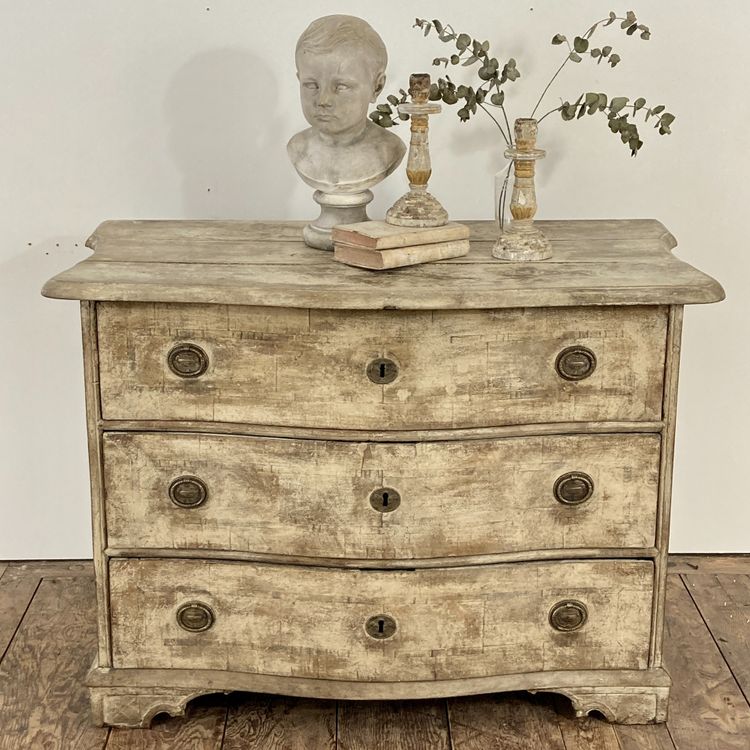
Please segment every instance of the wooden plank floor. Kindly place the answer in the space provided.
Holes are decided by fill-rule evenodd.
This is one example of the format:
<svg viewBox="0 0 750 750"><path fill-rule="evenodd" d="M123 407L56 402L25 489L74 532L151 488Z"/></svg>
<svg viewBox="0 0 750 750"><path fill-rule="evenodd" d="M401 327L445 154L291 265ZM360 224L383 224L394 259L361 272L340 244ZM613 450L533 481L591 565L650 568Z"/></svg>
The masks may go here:
<svg viewBox="0 0 750 750"><path fill-rule="evenodd" d="M0 750L120 750L124 749L239 750L519 750L749 750L750 739L750 556L673 556L670 565L665 651L665 662L674 682L668 723L654 726L613 726L598 718L575 719L567 699L551 694L518 693L439 700L391 702L333 702L248 694L200 697L190 705L186 719L157 718L150 730L99 729L90 724L88 701L82 681L95 649L94 586L90 562L0 563Z"/></svg>

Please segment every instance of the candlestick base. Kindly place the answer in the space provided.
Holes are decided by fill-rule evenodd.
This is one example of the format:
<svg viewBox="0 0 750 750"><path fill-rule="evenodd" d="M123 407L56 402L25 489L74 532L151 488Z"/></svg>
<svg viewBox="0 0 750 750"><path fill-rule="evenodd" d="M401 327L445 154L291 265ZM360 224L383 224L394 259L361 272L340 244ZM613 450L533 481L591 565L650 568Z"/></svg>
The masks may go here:
<svg viewBox="0 0 750 750"><path fill-rule="evenodd" d="M499 259L511 261L538 261L550 258L552 254L550 242L544 234L530 221L526 222L512 221L508 229L503 232L494 244L492 251L492 256Z"/></svg>
<svg viewBox="0 0 750 750"><path fill-rule="evenodd" d="M449 218L447 212L436 198L425 190L412 190L400 198L386 213L386 222L393 225L411 227L438 227L447 224Z"/></svg>

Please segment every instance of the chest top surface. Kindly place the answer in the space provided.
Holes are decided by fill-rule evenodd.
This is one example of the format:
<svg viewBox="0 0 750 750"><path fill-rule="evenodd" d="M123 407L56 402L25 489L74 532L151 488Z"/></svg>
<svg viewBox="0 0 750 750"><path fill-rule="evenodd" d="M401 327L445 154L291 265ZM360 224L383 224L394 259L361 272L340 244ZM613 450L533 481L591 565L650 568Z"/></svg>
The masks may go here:
<svg viewBox="0 0 750 750"><path fill-rule="evenodd" d="M94 255L49 280L41 292L52 298L144 302L185 302L330 309L469 309L593 305L627 305L711 303L725 297L720 283L672 255L676 239L656 220L577 220L536 222L552 242L553 258L538 262L510 263L490 257L497 229L494 221L471 221L471 251L463 257L376 273L334 262L332 253L308 248L302 240L303 222L151 220L147 221L107 221L101 224L87 242Z"/></svg>

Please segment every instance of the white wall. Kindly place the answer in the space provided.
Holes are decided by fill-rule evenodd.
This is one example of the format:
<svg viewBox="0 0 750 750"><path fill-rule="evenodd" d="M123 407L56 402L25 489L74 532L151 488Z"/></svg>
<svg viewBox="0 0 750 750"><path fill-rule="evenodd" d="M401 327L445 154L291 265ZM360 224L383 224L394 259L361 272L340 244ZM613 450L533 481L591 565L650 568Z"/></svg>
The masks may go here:
<svg viewBox="0 0 750 750"><path fill-rule="evenodd" d="M414 14L430 15L492 42L495 55L516 57L523 77L507 91L512 115L526 115L560 58L561 48L548 45L554 32L576 35L611 8L596 0L414 3L368 2L213 0L74 0L0 0L0 384L0 559L90 556L88 489L78 311L77 303L45 300L38 295L44 280L88 255L82 243L100 221L109 218L305 218L315 214L309 193L287 163L284 146L289 136L305 126L298 102L292 55L297 36L312 18L339 11L363 16L381 33L391 54L390 83L396 89L446 47L411 28ZM750 22L750 3L726 0L699 12L676 0L643 0L635 9L654 32L648 43L611 28L609 38L624 60L615 70L587 62L567 69L552 91L551 103L589 89L664 102L677 116L672 137L647 130L643 152L634 160L602 121L565 122L549 117L539 139L550 155L539 167L540 218L656 217L664 222L681 242L677 254L722 281L729 299L720 305L690 308L686 314L675 476L672 548L677 551L750 551L750 506L746 501L749 408L744 393L750 362L747 330L749 261L744 236L750 151L746 31ZM433 189L455 218L492 218L492 175L503 165L502 146L489 120L461 125L450 110L433 120ZM378 216L402 192L403 182L394 176L378 188L371 215Z"/></svg>

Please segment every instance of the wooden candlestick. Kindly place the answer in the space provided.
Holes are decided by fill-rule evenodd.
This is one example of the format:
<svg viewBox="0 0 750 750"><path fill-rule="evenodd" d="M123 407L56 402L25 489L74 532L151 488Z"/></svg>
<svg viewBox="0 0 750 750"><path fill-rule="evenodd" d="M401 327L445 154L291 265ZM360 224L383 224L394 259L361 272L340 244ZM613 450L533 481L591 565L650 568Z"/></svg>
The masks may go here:
<svg viewBox="0 0 750 750"><path fill-rule="evenodd" d="M551 257L551 249L549 241L533 223L537 208L534 179L535 175L535 161L547 155L543 149L536 149L537 121L529 118L515 120L514 127L516 146L505 151L505 156L514 160L514 183L510 207L512 219L508 228L500 235L493 248L492 255L497 258L506 260L523 261L543 260Z"/></svg>
<svg viewBox="0 0 750 750"><path fill-rule="evenodd" d="M394 225L412 227L436 227L448 223L448 214L437 199L427 191L427 184L431 174L431 165L428 140L429 116L441 112L441 105L429 101L429 93L431 82L429 74L411 74L409 92L412 102L398 105L399 113L411 115L411 137L406 171L409 181L410 190L389 209L386 215L386 222Z"/></svg>

